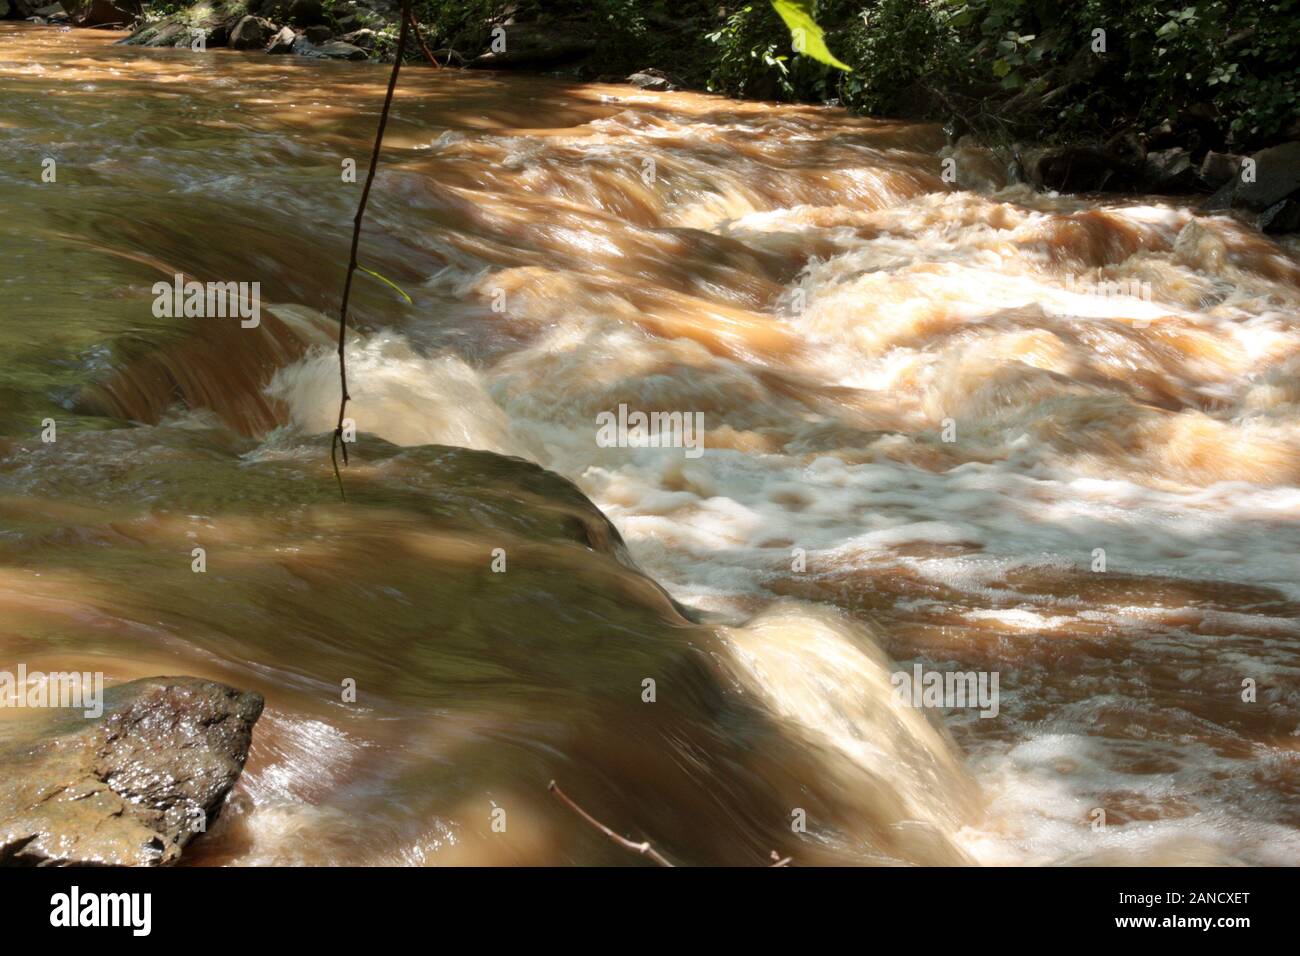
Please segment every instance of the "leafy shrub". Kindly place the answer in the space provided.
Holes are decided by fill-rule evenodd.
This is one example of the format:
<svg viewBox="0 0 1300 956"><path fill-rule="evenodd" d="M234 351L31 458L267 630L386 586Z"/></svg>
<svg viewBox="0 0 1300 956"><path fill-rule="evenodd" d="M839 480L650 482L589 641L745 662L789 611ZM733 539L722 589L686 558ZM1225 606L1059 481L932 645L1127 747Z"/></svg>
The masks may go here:
<svg viewBox="0 0 1300 956"><path fill-rule="evenodd" d="M941 87L952 82L956 75L961 51L953 12L948 6L907 0L881 0L871 4L845 4L860 8L857 14L846 19L833 36L835 47L855 70L840 80L840 98L846 106L862 112L885 116L914 111L918 104L926 98L917 96L917 86Z"/></svg>

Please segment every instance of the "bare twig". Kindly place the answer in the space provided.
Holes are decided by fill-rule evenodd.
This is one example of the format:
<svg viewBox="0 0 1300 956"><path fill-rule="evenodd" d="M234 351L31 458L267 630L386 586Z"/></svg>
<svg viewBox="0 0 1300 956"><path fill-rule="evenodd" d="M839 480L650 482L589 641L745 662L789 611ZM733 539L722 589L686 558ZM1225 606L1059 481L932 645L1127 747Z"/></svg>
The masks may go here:
<svg viewBox="0 0 1300 956"><path fill-rule="evenodd" d="M667 867L676 866L654 850L650 842L636 843L617 834L610 828L594 818L560 789L553 779L548 786L548 790L593 827L598 830L621 847L648 857L660 866ZM792 857L781 857L774 849L769 856L774 861L768 866L772 868L781 867L789 867L792 862Z"/></svg>
<svg viewBox="0 0 1300 956"><path fill-rule="evenodd" d="M410 19L410 0L402 0L401 8L402 18L394 61L376 134L369 168L354 221L349 263L344 285L340 315L338 349L341 389L341 397L338 421L331 441L331 460L341 496L346 501L337 459L337 450L342 446L344 464L348 464L348 452L343 437L344 416L350 396L347 384L345 351L348 305L353 277L358 265L357 256L361 230L369 195L377 168L384 134L403 56Z"/></svg>
<svg viewBox="0 0 1300 956"><path fill-rule="evenodd" d="M548 790L592 826L621 847L647 857L660 866L665 867L675 866L655 850L649 842L636 843L619 835L589 814L560 790L553 779L548 786Z"/></svg>

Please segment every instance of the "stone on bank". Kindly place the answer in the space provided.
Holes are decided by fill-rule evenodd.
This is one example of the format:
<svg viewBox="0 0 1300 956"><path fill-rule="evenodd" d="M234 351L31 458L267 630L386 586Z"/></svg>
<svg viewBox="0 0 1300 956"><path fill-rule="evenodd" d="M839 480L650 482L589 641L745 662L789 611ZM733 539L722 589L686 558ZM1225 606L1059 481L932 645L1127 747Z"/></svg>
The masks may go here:
<svg viewBox="0 0 1300 956"><path fill-rule="evenodd" d="M104 696L104 711L98 719L86 719L81 711L53 710L32 711L32 717L8 724L0 744L0 865L93 865L152 866L176 862L191 839L204 832L218 816L225 799L244 769L254 726L264 708L262 696L194 677L157 677L133 681L109 689Z"/></svg>

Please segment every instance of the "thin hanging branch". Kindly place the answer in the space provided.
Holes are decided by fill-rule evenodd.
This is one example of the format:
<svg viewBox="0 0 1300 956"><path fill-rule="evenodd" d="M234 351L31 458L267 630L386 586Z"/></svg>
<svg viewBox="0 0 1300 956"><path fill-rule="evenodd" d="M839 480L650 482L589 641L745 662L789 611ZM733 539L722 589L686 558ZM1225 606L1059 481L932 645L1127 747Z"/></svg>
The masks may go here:
<svg viewBox="0 0 1300 956"><path fill-rule="evenodd" d="M358 265L357 255L362 225L370 191L377 168L384 134L404 53L409 23L412 19L409 0L401 0L401 23L394 61L376 134L369 168L354 221L349 263L343 290L339 324L338 352L341 388L341 398L337 424L331 441L331 460L341 497L346 500L337 458L338 448L342 446L344 464L348 464L348 452L343 437L344 416L350 396L347 383L345 348L348 307L353 277Z"/></svg>

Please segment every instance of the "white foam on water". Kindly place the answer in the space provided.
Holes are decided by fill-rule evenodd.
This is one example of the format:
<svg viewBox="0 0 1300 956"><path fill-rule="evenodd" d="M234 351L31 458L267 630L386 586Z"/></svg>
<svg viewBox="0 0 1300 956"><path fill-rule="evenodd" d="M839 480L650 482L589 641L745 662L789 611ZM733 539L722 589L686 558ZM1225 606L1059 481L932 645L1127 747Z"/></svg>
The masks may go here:
<svg viewBox="0 0 1300 956"><path fill-rule="evenodd" d="M683 129L663 116L650 123L630 109L569 138L445 136L432 146L449 154L492 145L543 194L564 183L562 202L602 203L599 230L549 223L547 234L573 263L533 259L504 321L525 335L510 352L476 367L453 354L423 354L392 331L359 337L348 352L358 427L402 444L442 442L523 455L573 479L616 523L640 564L678 598L743 622L797 572L814 577L895 569L963 596L962 622L1020 641L1076 632L1139 635L1135 651L1189 656L1191 680L1208 679L1188 617L1224 632L1261 635L1256 645L1224 647L1226 658L1285 679L1296 670L1296 652L1273 635L1297 630L1286 609L1221 608L1090 595L1089 577L1102 550L1107 574L1192 586L1246 585L1300 601L1300 293L1289 282L1246 268L1228 220L1197 218L1183 207L1117 202L1091 216L1091 204L1014 187L989 195L938 192L907 198L879 150L837 145L851 161L772 190L749 117L695 125L711 147L696 156L677 147ZM1044 725L1013 723L1026 704L1010 686L1006 710L1015 732L971 746L972 769L991 801L985 824L962 831L962 849L979 862L1166 860L1294 862L1297 830L1273 823L1275 804L1252 818L1239 790L1218 785L1215 774L1240 774L1241 762L1193 739L1160 742L1168 773L1128 773L1116 742L1091 732L1087 708ZM692 291L674 335L645 322L641 288L656 282L622 253L651 242L643 223L619 233L608 219L614 180L646 204L661 202L661 225L702 229L778 258L806 243L819 250L759 309L736 291L728 305L797 344L788 351L749 340L733 349L693 334L711 306L705 281ZM865 765L877 766L854 732L833 730L852 696L871 684L861 666L838 659L848 689L761 658L780 653L755 636L741 650L781 714L827 733ZM703 457L688 460L680 448L598 447L595 416L622 403L644 410L702 412L707 432ZM302 429L330 430L338 406L334 354L320 351L278 375L271 389ZM1078 595L1021 593L1007 577L1028 568L1078 576ZM480 295L504 269L457 267L428 283L460 298ZM1131 818L1097 835L1087 811L1126 793ZM653 158L671 186L642 190L627 157ZM1151 296L1088 294L1086 283L1150 283ZM935 613L944 602L900 597L894 613ZM1281 747L1259 749L1260 760L1289 760ZM807 571L792 570L797 548Z"/></svg>

